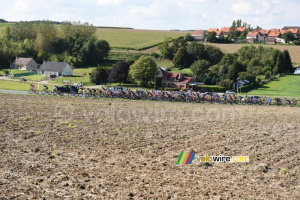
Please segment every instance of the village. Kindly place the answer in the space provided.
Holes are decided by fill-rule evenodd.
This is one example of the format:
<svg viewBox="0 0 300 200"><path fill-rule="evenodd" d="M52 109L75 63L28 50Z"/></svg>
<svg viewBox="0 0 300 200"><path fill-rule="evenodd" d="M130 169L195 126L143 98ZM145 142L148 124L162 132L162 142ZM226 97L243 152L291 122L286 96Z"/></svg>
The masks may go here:
<svg viewBox="0 0 300 200"><path fill-rule="evenodd" d="M228 38L229 34L234 31L240 32L240 36L241 35L246 32L246 39L231 39L230 42L234 42L238 43L242 42L255 43L263 43L272 44L283 43L281 44L287 43L287 42L284 37L285 34L289 33L289 32L293 34L294 38L297 39L300 34L299 31L300 27L298 26L286 26L281 29L280 28L264 29L260 27L258 27L252 30L248 28L244 27L234 27L236 28L228 27L222 27L221 29L217 28L209 28L208 31L202 30L196 30L192 33L192 37L197 41L207 41L206 37L209 33L214 32L215 32L215 37L218 39L224 38Z"/></svg>

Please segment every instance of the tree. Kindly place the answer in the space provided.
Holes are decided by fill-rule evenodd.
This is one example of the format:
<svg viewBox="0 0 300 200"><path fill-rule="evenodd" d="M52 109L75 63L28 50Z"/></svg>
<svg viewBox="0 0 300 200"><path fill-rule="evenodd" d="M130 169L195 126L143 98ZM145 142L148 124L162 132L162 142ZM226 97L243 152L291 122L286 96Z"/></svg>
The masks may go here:
<svg viewBox="0 0 300 200"><path fill-rule="evenodd" d="M125 82L127 79L130 67L129 63L123 60L120 60L116 62L115 66L111 69L108 79L109 82L119 82L121 86L121 82Z"/></svg>
<svg viewBox="0 0 300 200"><path fill-rule="evenodd" d="M182 69L188 67L189 63L188 54L185 48L184 47L180 47L182 48L179 48L175 55L173 59L173 63L175 67Z"/></svg>
<svg viewBox="0 0 300 200"><path fill-rule="evenodd" d="M224 79L226 80L221 80L218 84L218 86L223 87L225 87L227 89L231 89L232 85L232 82L228 79Z"/></svg>
<svg viewBox="0 0 300 200"><path fill-rule="evenodd" d="M61 27L62 33L64 38L71 37L75 38L79 40L87 41L91 39L94 35L96 32L96 27L93 26L93 25L86 22L87 23L75 22L65 21L65 22L61 24L60 29Z"/></svg>
<svg viewBox="0 0 300 200"><path fill-rule="evenodd" d="M103 83L106 84L107 82L108 77L108 73L107 69L106 69L102 67L98 67L95 69L90 73L89 74L91 82L97 84Z"/></svg>
<svg viewBox="0 0 300 200"><path fill-rule="evenodd" d="M80 55L82 59L83 64L93 64L98 63L108 56L110 49L108 42L104 40L98 40L94 37L92 37L89 41L84 44L84 45L80 50Z"/></svg>
<svg viewBox="0 0 300 200"><path fill-rule="evenodd" d="M173 59L173 53L172 49L169 45L170 42L168 41L171 39L166 39L162 44L158 46L158 50L159 49L161 54L163 58L172 59Z"/></svg>
<svg viewBox="0 0 300 200"><path fill-rule="evenodd" d="M283 52L284 60L284 71L289 73L293 73L294 69L291 61L290 55L288 50L284 50Z"/></svg>
<svg viewBox="0 0 300 200"><path fill-rule="evenodd" d="M196 61L192 64L190 68L192 72L194 77L197 77L202 74L207 72L207 71L211 65L211 63L209 61L205 60L198 60Z"/></svg>
<svg viewBox="0 0 300 200"><path fill-rule="evenodd" d="M130 66L129 74L133 79L142 83L142 85L146 85L148 84L150 80L154 80L154 77L157 70L157 65L156 63L151 57L141 56L135 63Z"/></svg>
<svg viewBox="0 0 300 200"><path fill-rule="evenodd" d="M195 61L200 59L204 59L206 58L205 45L201 43L193 42L189 44L188 43L186 50L189 56L189 65L193 63Z"/></svg>
<svg viewBox="0 0 300 200"><path fill-rule="evenodd" d="M208 32L206 37L207 41L208 42L209 42L213 43L217 41L216 34L216 32L212 31L213 32Z"/></svg>
<svg viewBox="0 0 300 200"><path fill-rule="evenodd" d="M211 62L212 65L218 64L222 59L224 55L222 51L221 52L220 48L210 45L206 45L205 48L206 55L206 59L210 62Z"/></svg>
<svg viewBox="0 0 300 200"><path fill-rule="evenodd" d="M239 62L235 60L232 64L232 65L229 66L228 76L228 80L229 79L235 82L237 80L239 73L240 72L242 67L241 63L239 63Z"/></svg>
<svg viewBox="0 0 300 200"><path fill-rule="evenodd" d="M53 43L57 41L58 39L58 32L56 28L52 23L51 21L43 21L43 22L37 25L36 28L37 32L37 36L35 42L35 46L38 50L42 50L47 54L49 55L53 50Z"/></svg>
<svg viewBox="0 0 300 200"><path fill-rule="evenodd" d="M295 37L293 33L289 31L283 34L283 38L284 38L286 43L287 43L291 42L295 40Z"/></svg>
<svg viewBox="0 0 300 200"><path fill-rule="evenodd" d="M285 65L284 60L284 55L281 51L278 55L277 59L276 64L273 70L273 74L277 74L280 73L278 74L284 73L284 63Z"/></svg>

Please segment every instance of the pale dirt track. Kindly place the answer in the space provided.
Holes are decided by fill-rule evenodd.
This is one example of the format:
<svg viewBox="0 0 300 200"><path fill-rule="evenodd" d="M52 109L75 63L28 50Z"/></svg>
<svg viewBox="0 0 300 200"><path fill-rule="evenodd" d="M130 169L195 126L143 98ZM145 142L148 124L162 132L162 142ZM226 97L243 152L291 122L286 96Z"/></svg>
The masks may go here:
<svg viewBox="0 0 300 200"><path fill-rule="evenodd" d="M300 199L300 134L300 108L216 105L183 104L179 103L73 98L0 94L0 167L0 199L43 199L123 199L144 199L148 198L163 199L291 199ZM196 151L196 155L248 155L251 163L226 163L179 165L175 164L180 152Z"/></svg>

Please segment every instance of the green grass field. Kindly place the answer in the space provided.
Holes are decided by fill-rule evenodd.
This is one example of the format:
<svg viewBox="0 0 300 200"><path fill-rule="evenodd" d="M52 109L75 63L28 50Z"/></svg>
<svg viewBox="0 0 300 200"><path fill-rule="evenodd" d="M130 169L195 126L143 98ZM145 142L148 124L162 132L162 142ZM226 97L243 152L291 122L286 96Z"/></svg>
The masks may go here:
<svg viewBox="0 0 300 200"><path fill-rule="evenodd" d="M4 80L0 80L0 89L12 90L16 90L27 91L30 89L30 83L26 82L10 81ZM54 86L50 85L48 85L49 89L52 91ZM42 84L41 86L40 84L40 90L44 89L43 88ZM38 88L38 84L35 84L36 88L37 90Z"/></svg>
<svg viewBox="0 0 300 200"><path fill-rule="evenodd" d="M50 81L50 83L57 84L63 84L63 81L66 80L71 80L71 84L74 84L75 82L79 83L83 82L86 85L95 85L90 82L90 80L89 73L94 69L97 67L88 67L90 68L86 68L82 69L83 68L75 69L73 71L73 77L64 77L58 78L52 81ZM83 78L82 76L83 74Z"/></svg>
<svg viewBox="0 0 300 200"><path fill-rule="evenodd" d="M123 48L139 50L149 48L161 43L165 40L165 38L171 37L174 38L179 36L183 36L188 32L164 31L145 30L125 29L97 29L96 33L99 38L100 39L107 40L111 47L116 48Z"/></svg>
<svg viewBox="0 0 300 200"><path fill-rule="evenodd" d="M288 75L281 77L278 79L270 82L266 84L260 88L253 90L247 93L249 95L256 95L279 96L298 97L300 97L300 76L298 75Z"/></svg>
<svg viewBox="0 0 300 200"><path fill-rule="evenodd" d="M192 75L192 73L190 69L190 68L181 69L181 70L178 68L173 68L172 67L171 72L178 73L182 73L184 75Z"/></svg>

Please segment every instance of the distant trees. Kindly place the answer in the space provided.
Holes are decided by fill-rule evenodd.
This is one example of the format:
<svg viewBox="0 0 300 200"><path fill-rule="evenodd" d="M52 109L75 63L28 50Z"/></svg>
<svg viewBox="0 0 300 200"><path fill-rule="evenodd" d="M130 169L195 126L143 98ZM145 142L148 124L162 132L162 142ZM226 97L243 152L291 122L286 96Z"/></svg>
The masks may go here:
<svg viewBox="0 0 300 200"><path fill-rule="evenodd" d="M91 71L93 72L89 73L90 79L91 82L95 84L106 84L108 80L108 75L109 73L107 68L99 67L98 67L95 69Z"/></svg>
<svg viewBox="0 0 300 200"><path fill-rule="evenodd" d="M187 52L185 48L184 47L180 47L176 53L173 59L173 63L175 67L177 67L181 69L188 67L188 61L189 63L188 57L189 57Z"/></svg>
<svg viewBox="0 0 300 200"><path fill-rule="evenodd" d="M208 42L209 42L213 43L217 41L216 34L216 32L212 31L213 32L208 32L206 36L207 43Z"/></svg>
<svg viewBox="0 0 300 200"><path fill-rule="evenodd" d="M9 27L3 27L3 33L0 39L0 61L0 65L6 65L16 56L32 57L39 62L49 59L53 61L68 61L73 67L87 65L96 64L107 58L110 50L108 42L104 40L98 40L96 36L95 37L96 28L90 24L77 22L64 22L58 27L51 21L40 21L36 22L21 22L15 23Z"/></svg>
<svg viewBox="0 0 300 200"><path fill-rule="evenodd" d="M283 38L284 38L286 43L293 42L295 39L295 37L293 33L289 31L283 34Z"/></svg>
<svg viewBox="0 0 300 200"><path fill-rule="evenodd" d="M211 63L209 61L205 60L198 60L196 61L192 64L190 68L194 76L197 77L204 73L206 73L208 69L211 65Z"/></svg>
<svg viewBox="0 0 300 200"><path fill-rule="evenodd" d="M166 58L172 60L174 56L178 49L182 47L186 47L187 43L187 37L179 37L177 38L173 38L175 39L168 38L160 45L158 47L163 58Z"/></svg>
<svg viewBox="0 0 300 200"><path fill-rule="evenodd" d="M109 82L119 82L121 86L122 81L123 82L126 82L128 75L130 67L130 64L124 60L120 60L116 62L115 66L111 69L108 79Z"/></svg>
<svg viewBox="0 0 300 200"><path fill-rule="evenodd" d="M154 80L154 77L157 70L157 65L155 61L150 57L142 56L133 64L130 66L130 70L129 73L132 78L137 81L141 82L142 85L148 85L149 81Z"/></svg>

